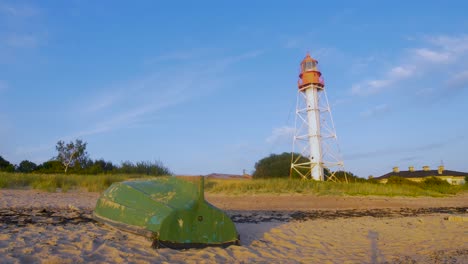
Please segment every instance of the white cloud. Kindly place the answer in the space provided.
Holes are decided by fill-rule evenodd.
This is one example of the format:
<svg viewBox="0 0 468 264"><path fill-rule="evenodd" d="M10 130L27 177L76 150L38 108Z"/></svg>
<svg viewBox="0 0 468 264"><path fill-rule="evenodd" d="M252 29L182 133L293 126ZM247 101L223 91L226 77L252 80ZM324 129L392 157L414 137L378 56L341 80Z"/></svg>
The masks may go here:
<svg viewBox="0 0 468 264"><path fill-rule="evenodd" d="M292 141L292 139L294 135L295 129L294 127L284 126L283 127L275 128L273 129L272 134L268 137L266 138L266 142L270 144L276 143L278 142L287 140Z"/></svg>
<svg viewBox="0 0 468 264"><path fill-rule="evenodd" d="M429 42L451 53L458 54L463 53L468 51L468 35L463 35L455 37L449 36L442 36L430 37L428 38Z"/></svg>
<svg viewBox="0 0 468 264"><path fill-rule="evenodd" d="M416 77L420 77L426 75L434 69L446 69L450 66L457 65L467 69L464 59L468 53L468 35L452 37L445 36L431 37L425 39L427 47L422 47L409 49L397 59L401 61L399 66L392 67L381 74L382 78L368 78L351 86L350 94L360 96L367 96L381 93L393 87L397 87L398 82ZM454 77L454 79L447 82L449 85L454 83L463 81L463 77Z"/></svg>
<svg viewBox="0 0 468 264"><path fill-rule="evenodd" d="M383 91L387 88L399 81L412 77L416 72L414 66L410 65L401 65L392 68L385 73L385 77L381 79L374 79L368 80L352 85L351 90L351 95L366 96L371 95L379 93Z"/></svg>
<svg viewBox="0 0 468 264"><path fill-rule="evenodd" d="M415 49L414 51L414 55L420 59L434 63L446 63L452 61L452 54L448 52L442 51L436 51L425 48L421 48L419 49Z"/></svg>
<svg viewBox="0 0 468 264"><path fill-rule="evenodd" d="M408 78L412 76L415 72L413 67L409 66L399 66L392 68L389 72L389 76L393 78L398 79Z"/></svg>
<svg viewBox="0 0 468 264"><path fill-rule="evenodd" d="M370 80L362 82L363 83L354 84L351 89L351 94L361 96L365 96L379 93L395 81L391 79L382 79L380 80Z"/></svg>

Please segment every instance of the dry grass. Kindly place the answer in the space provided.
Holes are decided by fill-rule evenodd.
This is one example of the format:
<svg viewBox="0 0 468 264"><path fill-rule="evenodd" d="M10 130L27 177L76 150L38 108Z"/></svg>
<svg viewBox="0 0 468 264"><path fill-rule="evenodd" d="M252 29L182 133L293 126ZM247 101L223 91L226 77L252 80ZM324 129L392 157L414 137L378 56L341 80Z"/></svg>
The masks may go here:
<svg viewBox="0 0 468 264"><path fill-rule="evenodd" d="M209 193L220 193L234 195L275 194L301 194L324 195L336 195L341 196L345 195L360 196L370 195L383 196L426 196L439 197L458 194L464 192L468 192L468 185L455 186L449 185L405 184L380 184L364 182L348 183L319 182L314 181L279 179L240 180L208 179L205 182L205 191ZM65 192L74 189L83 189L92 192L100 192L108 188L112 183L137 178L149 178L145 175L76 175L54 174L32 174L10 173L0 172L0 188L8 188L12 189L25 188L30 188L43 190L52 192L59 191Z"/></svg>
<svg viewBox="0 0 468 264"><path fill-rule="evenodd" d="M246 180L228 180L210 179L206 181L205 191L212 193L222 193L235 195L248 194L302 194L325 195L347 195L358 196L362 195L391 196L425 196L438 197L457 194L468 191L467 185L455 186L431 186L425 185L385 184L360 182L344 184L346 183L321 182L300 180L278 179Z"/></svg>
<svg viewBox="0 0 468 264"><path fill-rule="evenodd" d="M30 188L43 190L53 192L60 190L63 192L73 189L83 189L92 192L99 192L108 188L112 183L127 180L133 178L143 178L149 176L135 175L108 175L104 174L98 175L88 175L42 174L3 173L0 172L0 188L9 188L13 189L22 188Z"/></svg>

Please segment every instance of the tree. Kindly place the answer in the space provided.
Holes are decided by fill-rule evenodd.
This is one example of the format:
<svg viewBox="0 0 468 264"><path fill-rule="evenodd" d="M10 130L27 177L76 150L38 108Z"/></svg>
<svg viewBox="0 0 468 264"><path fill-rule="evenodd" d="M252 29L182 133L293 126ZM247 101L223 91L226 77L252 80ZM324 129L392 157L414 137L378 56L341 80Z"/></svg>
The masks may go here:
<svg viewBox="0 0 468 264"><path fill-rule="evenodd" d="M75 142L71 142L67 144L61 140L57 142L56 149L58 152L56 159L62 163L64 167L64 171L66 174L70 166L71 167L80 168L86 164L89 159L88 154L86 151L87 143L79 139L76 139Z"/></svg>
<svg viewBox="0 0 468 264"><path fill-rule="evenodd" d="M136 174L158 176L165 175L169 175L172 173L171 172L168 168L164 166L162 162L158 161L150 162L152 161L147 161L137 162L135 165L133 162L129 161L125 161L121 163L121 166L116 168L115 172L119 173L128 174Z"/></svg>
<svg viewBox="0 0 468 264"><path fill-rule="evenodd" d="M108 162L102 159L99 160L91 161L90 160L87 164L86 168L84 172L90 174L110 173L114 170L115 166L110 161Z"/></svg>
<svg viewBox="0 0 468 264"><path fill-rule="evenodd" d="M15 168L15 166L8 161L4 159L4 158L0 156L0 171L10 172L14 172Z"/></svg>
<svg viewBox="0 0 468 264"><path fill-rule="evenodd" d="M284 178L289 177L290 172L291 168L291 153L285 152L281 154L272 154L269 156L258 161L255 165L255 170L253 174L253 178L280 178L280 177ZM292 177L297 177L299 176L294 170ZM306 158L302 157L301 161L307 162ZM294 154L298 156L301 154Z"/></svg>
<svg viewBox="0 0 468 264"><path fill-rule="evenodd" d="M63 163L57 160L49 160L39 165L35 171L35 172L42 173L47 173L45 174L52 173L61 173L64 171L64 167Z"/></svg>
<svg viewBox="0 0 468 264"><path fill-rule="evenodd" d="M27 160L23 160L19 165L17 168L17 171L20 172L25 173L29 173L37 169L37 165L33 162Z"/></svg>

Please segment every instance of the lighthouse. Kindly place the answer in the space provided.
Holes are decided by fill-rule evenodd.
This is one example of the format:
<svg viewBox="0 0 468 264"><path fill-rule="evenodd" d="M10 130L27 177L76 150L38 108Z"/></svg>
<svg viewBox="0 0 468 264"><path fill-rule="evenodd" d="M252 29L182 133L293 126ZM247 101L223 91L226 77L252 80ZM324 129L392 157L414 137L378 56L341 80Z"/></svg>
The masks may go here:
<svg viewBox="0 0 468 264"><path fill-rule="evenodd" d="M325 83L321 73L318 67L318 61L307 54L300 64L300 68L298 84L295 128L290 176L297 175L305 179L312 179L320 181L329 180L335 181L338 180L335 174L339 171L344 172L344 166L341 156L330 108L325 90ZM344 174L344 180L346 181L346 174Z"/></svg>

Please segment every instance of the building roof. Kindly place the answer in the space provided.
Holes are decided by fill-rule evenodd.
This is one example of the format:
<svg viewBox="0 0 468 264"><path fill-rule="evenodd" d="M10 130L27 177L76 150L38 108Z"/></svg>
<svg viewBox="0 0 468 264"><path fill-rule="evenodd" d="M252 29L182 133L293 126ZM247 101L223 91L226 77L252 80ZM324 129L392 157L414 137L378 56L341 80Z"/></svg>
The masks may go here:
<svg viewBox="0 0 468 264"><path fill-rule="evenodd" d="M443 170L441 175L438 172L438 170L427 170L429 171L419 170L411 171L407 171L391 172L376 178L374 179L386 179L393 176L397 176L405 178L421 178L435 176L456 176L463 177L468 176L468 173L464 172L455 171L449 170Z"/></svg>

